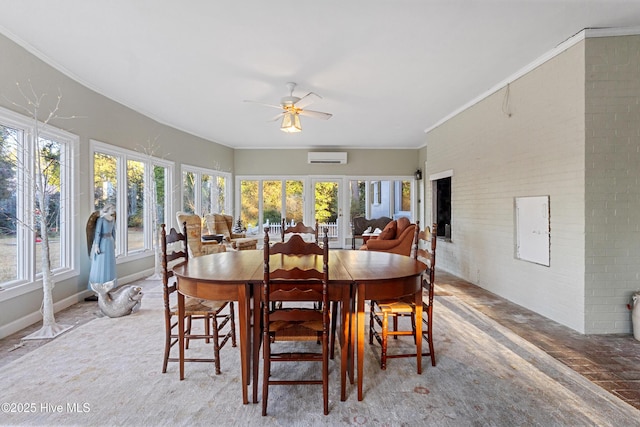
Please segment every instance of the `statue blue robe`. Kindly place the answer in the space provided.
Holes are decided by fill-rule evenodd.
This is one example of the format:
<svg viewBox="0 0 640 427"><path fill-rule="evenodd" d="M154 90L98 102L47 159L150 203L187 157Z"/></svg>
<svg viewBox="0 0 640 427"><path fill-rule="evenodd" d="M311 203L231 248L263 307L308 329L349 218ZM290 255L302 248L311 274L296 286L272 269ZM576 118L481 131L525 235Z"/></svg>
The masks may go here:
<svg viewBox="0 0 640 427"><path fill-rule="evenodd" d="M92 290L90 283L102 284L112 280L116 280L115 238L115 218L108 220L104 216L100 216L96 221L96 225L93 242L94 249L91 251L91 258L92 262L89 277L89 282L88 289ZM95 249L96 247L99 248L100 254Z"/></svg>

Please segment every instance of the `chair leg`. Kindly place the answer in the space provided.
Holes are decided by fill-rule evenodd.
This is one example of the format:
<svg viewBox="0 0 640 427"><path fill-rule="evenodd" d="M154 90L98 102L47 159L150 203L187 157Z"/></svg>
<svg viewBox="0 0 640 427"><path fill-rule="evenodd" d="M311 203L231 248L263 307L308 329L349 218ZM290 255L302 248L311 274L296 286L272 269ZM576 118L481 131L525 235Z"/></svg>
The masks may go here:
<svg viewBox="0 0 640 427"><path fill-rule="evenodd" d="M338 303L335 301L330 304L332 304L331 311L331 315L330 350L330 359L334 360L335 343L336 327L338 307Z"/></svg>
<svg viewBox="0 0 640 427"><path fill-rule="evenodd" d="M210 315L213 329L213 339L215 366L215 371L216 375L220 375L221 371L220 366L220 356L219 335L217 318L217 314ZM209 320L207 317L207 325L209 325Z"/></svg>
<svg viewBox="0 0 640 427"><path fill-rule="evenodd" d="M435 354L432 333L432 310L430 305L426 310L427 312L427 319L426 324L426 328L423 324L424 329L427 331L427 341L429 348L430 357L432 366L436 367Z"/></svg>
<svg viewBox="0 0 640 427"><path fill-rule="evenodd" d="M323 358L322 362L323 366L322 370L323 396L324 415L328 415L329 411L329 391L328 387L329 379L328 366L329 362L328 345L328 337L325 332L323 335Z"/></svg>
<svg viewBox="0 0 640 427"><path fill-rule="evenodd" d="M369 345L373 344L374 316L374 303L372 300L370 307L369 337Z"/></svg>
<svg viewBox="0 0 640 427"><path fill-rule="evenodd" d="M396 333L398 330L398 317L397 313L392 315L393 319L393 325L394 329L393 329ZM394 333L393 338L397 340L398 339L398 335L395 335Z"/></svg>
<svg viewBox="0 0 640 427"><path fill-rule="evenodd" d="M186 335L188 336L191 335L191 322L192 318L193 317L189 316L187 318L187 324L185 334ZM186 337L185 338L185 349L188 349L189 347L190 339Z"/></svg>
<svg viewBox="0 0 640 427"><path fill-rule="evenodd" d="M209 319L207 318L204 319L205 334L207 337L205 340L205 341L208 345L211 341L211 338L208 337L212 334L211 333Z"/></svg>
<svg viewBox="0 0 640 427"><path fill-rule="evenodd" d="M267 409L268 393L270 370L270 359L269 355L270 351L270 340L268 334L264 334L263 341L263 379L262 402L262 415L265 416L267 415Z"/></svg>
<svg viewBox="0 0 640 427"><path fill-rule="evenodd" d="M171 318L167 316L165 319L165 346L162 373L166 373L171 345Z"/></svg>
<svg viewBox="0 0 640 427"><path fill-rule="evenodd" d="M415 314L413 311L410 316L411 318L411 324L413 335L414 341L414 345L417 344L417 340L416 327L416 321Z"/></svg>
<svg viewBox="0 0 640 427"><path fill-rule="evenodd" d="M381 354L381 369L386 370L387 349L388 331L388 315L386 311L383 311L382 337L382 341L381 346L382 347Z"/></svg>
<svg viewBox="0 0 640 427"><path fill-rule="evenodd" d="M237 347L236 336L235 317L234 304L231 300L229 303L231 330L232 347Z"/></svg>

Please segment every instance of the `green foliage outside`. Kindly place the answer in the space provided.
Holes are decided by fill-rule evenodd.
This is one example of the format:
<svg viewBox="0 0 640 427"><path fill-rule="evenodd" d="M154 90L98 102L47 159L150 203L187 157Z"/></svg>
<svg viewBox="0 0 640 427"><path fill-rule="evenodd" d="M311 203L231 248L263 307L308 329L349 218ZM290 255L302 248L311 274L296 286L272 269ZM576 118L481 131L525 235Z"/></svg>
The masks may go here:
<svg viewBox="0 0 640 427"><path fill-rule="evenodd" d="M338 211L337 207L338 201L338 184L333 182L322 182L316 183L315 190L315 204L316 218L319 223L336 222Z"/></svg>
<svg viewBox="0 0 640 427"><path fill-rule="evenodd" d="M304 206L303 202L304 182L299 180L285 181L286 203L284 214L281 207L282 193L282 181L264 181L262 190L263 204L263 220L278 224L285 213L287 221L302 221ZM337 208L338 201L337 196L338 184L331 182L317 183L315 187L316 210L316 219L320 222L336 222L338 213ZM256 227L259 218L258 203L259 198L258 191L258 181L245 180L241 182L240 194L241 200L241 218L244 224L249 227Z"/></svg>

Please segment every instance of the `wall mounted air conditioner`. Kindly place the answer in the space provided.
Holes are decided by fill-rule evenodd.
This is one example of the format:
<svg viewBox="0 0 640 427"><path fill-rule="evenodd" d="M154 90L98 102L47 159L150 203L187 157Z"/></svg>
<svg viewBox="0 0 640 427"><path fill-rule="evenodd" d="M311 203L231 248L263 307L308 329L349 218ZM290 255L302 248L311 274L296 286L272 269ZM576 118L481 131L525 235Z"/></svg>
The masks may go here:
<svg viewBox="0 0 640 427"><path fill-rule="evenodd" d="M308 164L347 164L347 152L308 152Z"/></svg>

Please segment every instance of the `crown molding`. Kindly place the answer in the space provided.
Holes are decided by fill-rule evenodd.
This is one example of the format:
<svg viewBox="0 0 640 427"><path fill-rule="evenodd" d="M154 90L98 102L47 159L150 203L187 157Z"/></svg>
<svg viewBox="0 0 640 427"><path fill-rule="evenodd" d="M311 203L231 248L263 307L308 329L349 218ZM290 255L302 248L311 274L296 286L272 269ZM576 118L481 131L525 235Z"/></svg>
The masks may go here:
<svg viewBox="0 0 640 427"><path fill-rule="evenodd" d="M587 38L608 37L636 35L640 35L640 27L623 27L621 28L587 28L582 30L543 55L539 57L516 72L492 87L480 95L449 114L424 131L426 134L462 112L483 100L543 64Z"/></svg>

